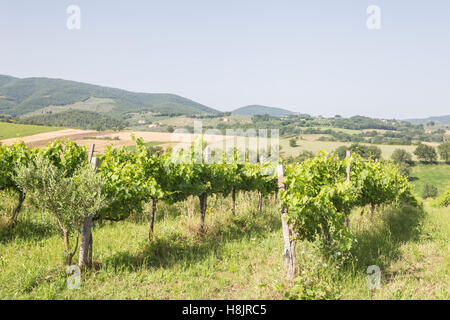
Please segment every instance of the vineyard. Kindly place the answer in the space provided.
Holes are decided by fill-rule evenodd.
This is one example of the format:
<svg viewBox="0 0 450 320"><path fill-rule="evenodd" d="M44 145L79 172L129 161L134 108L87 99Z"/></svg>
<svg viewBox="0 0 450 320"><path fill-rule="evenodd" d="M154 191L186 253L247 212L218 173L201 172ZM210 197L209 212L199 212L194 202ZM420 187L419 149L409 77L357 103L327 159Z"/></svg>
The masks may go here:
<svg viewBox="0 0 450 320"><path fill-rule="evenodd" d="M3 243L18 236L33 239L35 230L22 223L38 222L43 237L56 231L61 240L60 245L53 244L53 255L59 256L59 265L46 276L59 278L59 285L50 292L70 294L63 288L65 270L63 266L78 265L87 284L94 280L104 268L123 277L120 265L123 261L112 248L115 238L127 233L125 242L115 246L147 248L144 261L139 260L141 265L153 265L157 274L178 255L188 255L189 261L206 259L216 252L215 241L235 241L237 237L250 237L249 241L274 262L266 262L278 278L276 288L290 298L338 298L332 289L311 290L303 280L306 272L311 275L311 264L304 255L305 248L315 248L316 257L337 268L351 268L355 274L355 256L368 235L390 219L401 219L399 228L415 227L423 211L423 205L414 195L407 179L401 175L394 164L376 159L363 160L359 155L348 153L344 161L332 154L319 153L313 158L300 163L286 164L266 161L261 157L258 162L252 163L236 150L212 154L204 142L199 139L183 152L156 152L145 145L143 139L135 139L136 148L108 148L103 154L93 158L94 149L88 150L69 140L54 142L41 149L27 147L22 142L11 146L0 146L0 188L7 199L16 199L2 234ZM189 222L182 233L174 233L162 244L161 234L173 231L168 222L174 223ZM39 276L26 285L25 293L38 289L40 283L47 283ZM3 248L0 266L7 266L8 248ZM440 198L438 206L448 206L448 191ZM239 254L253 254L242 244L237 247ZM348 260L341 265L333 262L336 254ZM242 272L238 266L233 266L236 277ZM44 260L37 270L47 268ZM144 237L141 226L144 220L146 224ZM260 284L264 286L274 287L275 283ZM140 232L132 231L135 224Z"/></svg>

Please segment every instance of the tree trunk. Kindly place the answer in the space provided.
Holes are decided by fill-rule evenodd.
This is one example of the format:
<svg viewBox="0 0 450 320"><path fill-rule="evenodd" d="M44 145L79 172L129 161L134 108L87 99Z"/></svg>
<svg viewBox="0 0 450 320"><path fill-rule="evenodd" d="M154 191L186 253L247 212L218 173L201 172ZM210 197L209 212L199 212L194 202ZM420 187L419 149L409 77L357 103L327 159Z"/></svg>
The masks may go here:
<svg viewBox="0 0 450 320"><path fill-rule="evenodd" d="M65 264L68 266L70 266L72 262L72 257L70 253L69 240L69 236L67 231L65 230L63 230L64 249L64 256Z"/></svg>
<svg viewBox="0 0 450 320"><path fill-rule="evenodd" d="M236 193L235 189L233 189L232 194L232 215L235 216L236 200Z"/></svg>
<svg viewBox="0 0 450 320"><path fill-rule="evenodd" d="M89 261L90 251L89 249L91 241L92 235L92 230L91 232L93 217L91 216L84 218L84 223L82 229L81 237L81 241L79 255L78 265L81 269L85 267L91 267L91 261Z"/></svg>
<svg viewBox="0 0 450 320"><path fill-rule="evenodd" d="M154 229L154 225L156 213L157 207L157 201L156 199L152 199L152 210L149 222L149 236L148 238L150 242L153 240Z"/></svg>
<svg viewBox="0 0 450 320"><path fill-rule="evenodd" d="M19 201L17 206L13 212L10 223L10 228L15 228L17 224L17 220L23 204L25 200L26 195L24 193L20 192L19 193Z"/></svg>
<svg viewBox="0 0 450 320"><path fill-rule="evenodd" d="M72 260L78 246L78 236L77 239L76 244L73 252L70 252L69 234L67 230L65 229L61 230L63 231L64 249L64 261L67 266L71 266L72 264Z"/></svg>
<svg viewBox="0 0 450 320"><path fill-rule="evenodd" d="M201 219L200 228L200 232L203 233L204 231L205 218L206 214L207 204L207 195L206 193L199 196L200 203Z"/></svg>
<svg viewBox="0 0 450 320"><path fill-rule="evenodd" d="M88 265L92 267L93 265L93 240L92 229L91 231L89 245L89 250L88 259L89 263Z"/></svg>
<svg viewBox="0 0 450 320"><path fill-rule="evenodd" d="M332 239L331 238L330 230L328 222L325 220L321 222L322 228L322 238L324 242L325 245L328 246L330 245Z"/></svg>
<svg viewBox="0 0 450 320"><path fill-rule="evenodd" d="M261 214L262 210L262 193L260 189L258 192L258 212L260 212Z"/></svg>

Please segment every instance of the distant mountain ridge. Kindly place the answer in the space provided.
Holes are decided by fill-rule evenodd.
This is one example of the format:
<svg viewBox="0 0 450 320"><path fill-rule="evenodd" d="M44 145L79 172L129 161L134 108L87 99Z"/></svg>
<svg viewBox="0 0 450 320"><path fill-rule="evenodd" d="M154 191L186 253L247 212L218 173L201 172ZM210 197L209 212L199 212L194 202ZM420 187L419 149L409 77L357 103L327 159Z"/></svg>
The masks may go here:
<svg viewBox="0 0 450 320"><path fill-rule="evenodd" d="M265 106L257 105L250 105L248 106L242 107L232 111L232 114L247 115L264 115L266 114L272 116L276 116L281 117L288 116L293 114L295 113L285 109Z"/></svg>
<svg viewBox="0 0 450 320"><path fill-rule="evenodd" d="M100 101L107 105L103 110L95 110L99 112L108 112L116 115L144 111L173 114L188 115L206 113L221 113L219 111L178 95L159 93L137 93L119 89L105 87L78 82L58 79L44 78L26 78L22 79L4 75L0 75L0 113L16 117L28 114L36 114L49 112L54 109L58 112L66 111L62 107L74 109L89 110L98 106L94 102Z"/></svg>
<svg viewBox="0 0 450 320"><path fill-rule="evenodd" d="M408 119L404 120L415 124L425 124L431 121L434 121L435 123L444 124L450 124L450 115L445 115L447 116L437 116L419 119Z"/></svg>

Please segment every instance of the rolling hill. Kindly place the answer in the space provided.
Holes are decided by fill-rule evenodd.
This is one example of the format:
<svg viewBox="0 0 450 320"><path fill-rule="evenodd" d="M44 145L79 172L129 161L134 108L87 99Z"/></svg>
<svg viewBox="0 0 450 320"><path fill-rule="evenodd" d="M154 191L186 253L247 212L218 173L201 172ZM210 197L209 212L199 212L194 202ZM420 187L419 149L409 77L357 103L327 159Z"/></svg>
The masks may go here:
<svg viewBox="0 0 450 320"><path fill-rule="evenodd" d="M425 124L431 121L434 121L435 123L444 124L450 124L450 115L445 115L447 116L438 116L420 119L408 119L404 121L407 121L414 124Z"/></svg>
<svg viewBox="0 0 450 320"><path fill-rule="evenodd" d="M271 116L276 116L281 117L288 116L294 114L293 112L284 109L264 106L258 105L249 105L251 106L247 106L239 108L233 111L232 110L232 114L245 115L263 115L267 114Z"/></svg>
<svg viewBox="0 0 450 320"><path fill-rule="evenodd" d="M73 109L110 113L116 116L134 112L148 111L160 113L186 115L209 113L220 113L218 111L178 95L159 93L136 93L118 89L59 79L41 78L26 78L22 79L9 76L0 75L0 114L10 115L14 117L20 117L26 115L35 115L65 111Z"/></svg>

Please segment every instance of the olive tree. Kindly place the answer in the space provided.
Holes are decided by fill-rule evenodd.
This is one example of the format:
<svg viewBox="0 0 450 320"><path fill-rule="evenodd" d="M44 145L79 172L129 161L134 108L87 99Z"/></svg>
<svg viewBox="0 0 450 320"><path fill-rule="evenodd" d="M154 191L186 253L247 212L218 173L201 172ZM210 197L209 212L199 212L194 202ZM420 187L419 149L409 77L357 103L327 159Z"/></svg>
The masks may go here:
<svg viewBox="0 0 450 320"><path fill-rule="evenodd" d="M419 144L413 153L417 156L418 159L424 162L429 163L433 163L437 162L437 154L435 148L431 146L423 144Z"/></svg>
<svg viewBox="0 0 450 320"><path fill-rule="evenodd" d="M449 163L450 161L450 142L444 142L438 146L438 149L440 157L444 162Z"/></svg>
<svg viewBox="0 0 450 320"><path fill-rule="evenodd" d="M58 167L50 160L46 157L41 155L37 155L34 163L19 165L16 170L17 174L14 179L21 190L28 194L33 205L42 210L49 212L55 219L60 229L63 238L64 250L64 261L67 265L71 265L78 246L81 228L86 218L92 217L100 210L107 205L103 191L105 183L101 175L97 175L94 170L90 165L86 164L76 169L72 175L68 176L63 167ZM75 245L71 247L70 242L71 235L76 235L76 241ZM80 257L82 253L80 249Z"/></svg>

